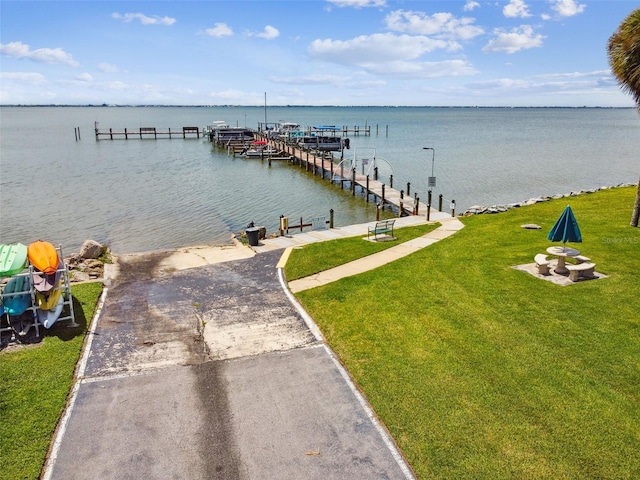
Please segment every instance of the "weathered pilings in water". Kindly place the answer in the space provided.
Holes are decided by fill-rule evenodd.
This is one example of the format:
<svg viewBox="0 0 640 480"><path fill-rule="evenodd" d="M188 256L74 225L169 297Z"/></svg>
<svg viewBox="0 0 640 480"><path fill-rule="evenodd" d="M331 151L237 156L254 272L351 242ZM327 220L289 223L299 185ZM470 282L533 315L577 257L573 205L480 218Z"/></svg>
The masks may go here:
<svg viewBox="0 0 640 480"><path fill-rule="evenodd" d="M304 227L312 227L315 229L327 229L325 228L334 229L334 210L330 208L329 215L329 220L326 220L326 217L320 217L312 218L310 222L306 223L304 222L303 217L300 217L299 224L295 225L290 223L288 217L281 215L279 221L279 232L281 237L289 233L289 230L298 229L302 232Z"/></svg>
<svg viewBox="0 0 640 480"><path fill-rule="evenodd" d="M427 214L430 214L430 206L422 205L416 191L411 198L411 183L407 182L406 191L399 192L393 189L394 181L393 175L389 175L388 186L380 180L378 169L374 166L373 175L373 180L363 172L359 174L354 168L347 172L342 161L343 155L339 158L334 158L333 154L325 152L316 152L302 149L295 145L289 144L279 139L270 139L258 132L257 139L266 141L268 145L286 153L276 160L286 160L313 174L340 184L341 189L345 188L344 184L348 182L351 195L356 196L359 187L364 194L366 202L370 202L370 196L373 195L374 201L378 201L381 209L388 207L397 209L399 215L417 215L427 207ZM340 168L335 169L337 161ZM438 208L441 212L441 202Z"/></svg>
<svg viewBox="0 0 640 480"><path fill-rule="evenodd" d="M127 140L136 138L140 139L147 138L151 136L155 139L162 138L166 138L170 139L176 137L189 138L200 138L201 131L199 127L186 126L181 128L181 133L174 131L169 127L165 130L159 129L155 127L141 127L137 129L131 130L125 127L121 130L115 130L109 127L108 132L99 129L96 121L95 130L95 138L97 142L103 137L107 137L111 140L118 139L122 139ZM79 136L79 127L78 129L78 138Z"/></svg>

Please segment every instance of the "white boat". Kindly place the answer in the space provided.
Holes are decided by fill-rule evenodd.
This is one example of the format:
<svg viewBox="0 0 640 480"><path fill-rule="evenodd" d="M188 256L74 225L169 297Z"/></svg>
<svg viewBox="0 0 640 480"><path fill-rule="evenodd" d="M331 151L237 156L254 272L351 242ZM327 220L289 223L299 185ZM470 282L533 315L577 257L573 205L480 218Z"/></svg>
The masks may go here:
<svg viewBox="0 0 640 480"><path fill-rule="evenodd" d="M300 124L293 122L278 122L273 128L268 131L268 137L274 139L288 140L291 136L292 133L300 131Z"/></svg>
<svg viewBox="0 0 640 480"><path fill-rule="evenodd" d="M279 151L265 141L255 141L245 147L241 153L242 156L249 158L261 158L268 157L276 155Z"/></svg>
<svg viewBox="0 0 640 480"><path fill-rule="evenodd" d="M319 127L314 127L309 131L301 135L296 135L292 137L294 142L303 150L332 151L342 151L343 148L349 148L349 139L344 139L336 134L339 129L334 126L317 126Z"/></svg>
<svg viewBox="0 0 640 480"><path fill-rule="evenodd" d="M217 130L223 128L229 128L229 126L226 122L221 120L217 120L212 122L208 125L203 128L203 132L205 136L210 136Z"/></svg>

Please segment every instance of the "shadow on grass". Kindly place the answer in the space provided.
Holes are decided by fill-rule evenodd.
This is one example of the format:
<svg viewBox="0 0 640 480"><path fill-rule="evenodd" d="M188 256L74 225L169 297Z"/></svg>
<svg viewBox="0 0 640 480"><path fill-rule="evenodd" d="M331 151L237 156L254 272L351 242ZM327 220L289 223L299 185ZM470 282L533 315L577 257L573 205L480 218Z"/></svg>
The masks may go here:
<svg viewBox="0 0 640 480"><path fill-rule="evenodd" d="M87 321L82 303L76 297L72 296L72 304L76 326L73 325L71 319L58 321L50 329L46 329L43 325L39 325L39 335L37 334L36 329L33 325L33 314L30 310L20 315L12 316L3 314L0 323L2 330L0 337L0 351L11 346L34 345L41 343L45 337L55 337L64 342L69 341L79 336L84 335L87 327ZM70 316L70 307L66 304L60 316L62 318Z"/></svg>

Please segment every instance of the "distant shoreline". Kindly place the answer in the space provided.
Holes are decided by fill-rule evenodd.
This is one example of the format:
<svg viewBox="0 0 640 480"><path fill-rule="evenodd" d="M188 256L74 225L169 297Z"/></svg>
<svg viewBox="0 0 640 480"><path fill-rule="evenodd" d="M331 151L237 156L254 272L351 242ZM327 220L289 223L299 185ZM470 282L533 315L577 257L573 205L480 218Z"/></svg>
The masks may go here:
<svg viewBox="0 0 640 480"><path fill-rule="evenodd" d="M270 105L266 108L377 108L404 108L427 109L569 109L573 110L590 109L633 110L637 107L591 106L581 106L577 107L569 106L459 106L434 106L424 105L420 106L402 105L350 105L346 106L336 105ZM213 105L187 105L151 104L147 105L141 104L99 104L80 104L76 105L72 104L0 104L0 108L257 108L264 109L265 105L235 105L231 104Z"/></svg>

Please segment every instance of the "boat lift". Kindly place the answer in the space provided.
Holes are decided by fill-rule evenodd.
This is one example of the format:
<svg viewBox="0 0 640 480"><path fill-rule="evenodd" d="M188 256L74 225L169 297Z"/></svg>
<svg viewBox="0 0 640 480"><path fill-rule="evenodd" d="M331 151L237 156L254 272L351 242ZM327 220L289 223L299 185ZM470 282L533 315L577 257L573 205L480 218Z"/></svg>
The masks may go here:
<svg viewBox="0 0 640 480"><path fill-rule="evenodd" d="M344 176L344 171L351 172L355 171L357 175L367 176L377 181L381 175L388 176L392 178L393 174L393 168L389 162L376 156L376 147L358 147L354 149L352 157L340 161L335 169L331 179L332 182L336 181L345 181L349 179Z"/></svg>

